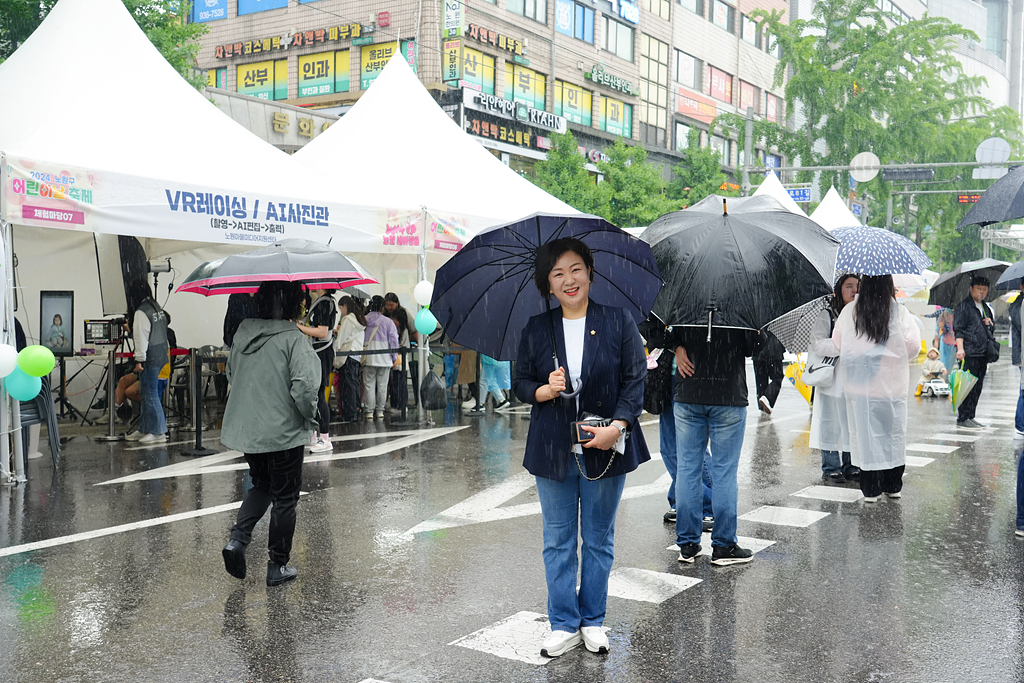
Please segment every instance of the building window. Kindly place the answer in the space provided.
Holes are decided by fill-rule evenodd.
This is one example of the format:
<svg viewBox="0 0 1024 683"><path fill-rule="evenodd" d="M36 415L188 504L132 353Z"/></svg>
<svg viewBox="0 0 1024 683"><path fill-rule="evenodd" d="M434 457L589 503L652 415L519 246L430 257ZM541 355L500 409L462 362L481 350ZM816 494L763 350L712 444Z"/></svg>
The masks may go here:
<svg viewBox="0 0 1024 683"><path fill-rule="evenodd" d="M623 24L612 20L608 16L602 15L603 49L610 52L627 61L633 62L633 29Z"/></svg>
<svg viewBox="0 0 1024 683"><path fill-rule="evenodd" d="M670 21L670 10L671 4L670 0L641 0L641 6L645 9L654 14L667 21Z"/></svg>
<svg viewBox="0 0 1024 683"><path fill-rule="evenodd" d="M701 79L703 66L702 61L686 53L676 50L675 80L682 85L694 90L700 91L701 87Z"/></svg>
<svg viewBox="0 0 1024 683"><path fill-rule="evenodd" d="M755 114L759 114L759 98L757 92L758 89L753 85L740 80L739 82L740 92L740 99L739 106L741 114L745 114L748 107L752 107Z"/></svg>
<svg viewBox="0 0 1024 683"><path fill-rule="evenodd" d="M667 102L669 63L669 48L668 44L647 35L641 33L640 56L640 112L641 136L644 141L664 148L667 128Z"/></svg>
<svg viewBox="0 0 1024 683"><path fill-rule="evenodd" d="M714 67L709 67L710 81L706 92L714 98L726 103L732 103L732 76Z"/></svg>
<svg viewBox="0 0 1024 683"><path fill-rule="evenodd" d="M633 106L608 97L601 97L600 128L605 131L628 139L632 138L632 118Z"/></svg>
<svg viewBox="0 0 1024 683"><path fill-rule="evenodd" d="M720 0L713 0L712 16L710 20L717 26L732 33L735 31L735 9L730 5Z"/></svg>
<svg viewBox="0 0 1024 683"><path fill-rule="evenodd" d="M545 110L546 76L528 68L506 61L504 77L504 99L514 101L524 102L536 109Z"/></svg>
<svg viewBox="0 0 1024 683"><path fill-rule="evenodd" d="M721 156L720 163L726 166L731 166L731 141L725 138L718 136L711 136L710 141L710 145L711 149L719 152Z"/></svg>
<svg viewBox="0 0 1024 683"><path fill-rule="evenodd" d="M675 150L681 152L689 148L689 135L691 130L690 126L676 121L675 126Z"/></svg>
<svg viewBox="0 0 1024 683"><path fill-rule="evenodd" d="M350 84L350 50L299 56L298 61L299 80L298 87L298 97L302 98L328 94L349 92Z"/></svg>
<svg viewBox="0 0 1024 683"><path fill-rule="evenodd" d="M554 113L564 117L569 121L588 127L592 125L592 95L590 91L556 79L554 93Z"/></svg>
<svg viewBox="0 0 1024 683"><path fill-rule="evenodd" d="M764 38L765 50L768 54L776 59L781 59L781 54L777 39L765 32Z"/></svg>
<svg viewBox="0 0 1024 683"><path fill-rule="evenodd" d="M288 96L288 59L261 62L238 66L236 74L236 89L238 93L268 100L285 100Z"/></svg>
<svg viewBox="0 0 1024 683"><path fill-rule="evenodd" d="M484 93L493 95L495 82L495 58L472 48L462 47L463 74L462 79Z"/></svg>
<svg viewBox="0 0 1024 683"><path fill-rule="evenodd" d="M547 24L547 0L507 0L506 7L508 10L524 16L544 24Z"/></svg>
<svg viewBox="0 0 1024 683"><path fill-rule="evenodd" d="M985 39L985 49L992 54L1001 59L1005 59L1004 45L1005 29L1007 22L1006 11L1008 3L1002 0L983 0L982 4L987 11L987 21Z"/></svg>
<svg viewBox="0 0 1024 683"><path fill-rule="evenodd" d="M761 37L759 24L745 15L741 15L741 36L744 41L759 48L761 45Z"/></svg>
<svg viewBox="0 0 1024 683"><path fill-rule="evenodd" d="M559 32L589 43L594 43L594 25L595 13L593 9L569 0L556 0L555 15L555 28Z"/></svg>
<svg viewBox="0 0 1024 683"><path fill-rule="evenodd" d="M680 5L684 8L703 17L704 15L704 0L678 0Z"/></svg>
<svg viewBox="0 0 1024 683"><path fill-rule="evenodd" d="M779 98L770 93L766 93L766 99L765 116L766 120L777 123L781 120L781 103Z"/></svg>

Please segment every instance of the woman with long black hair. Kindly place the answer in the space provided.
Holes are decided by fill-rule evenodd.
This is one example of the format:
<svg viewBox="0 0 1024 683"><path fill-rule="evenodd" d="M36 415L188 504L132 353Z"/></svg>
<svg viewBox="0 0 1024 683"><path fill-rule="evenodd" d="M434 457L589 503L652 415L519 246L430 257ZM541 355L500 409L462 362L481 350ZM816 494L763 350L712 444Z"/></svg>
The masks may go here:
<svg viewBox="0 0 1024 683"><path fill-rule="evenodd" d="M838 317L831 340L839 352L839 370L842 374L850 434L852 464L860 469L860 487L866 502L876 502L884 492L890 498L901 498L902 478L905 467L907 420L907 404L910 382L909 359L918 355L921 341L920 331L909 312L895 301L895 289L891 275L861 277L858 295L853 305L846 306Z"/></svg>
<svg viewBox="0 0 1024 683"><path fill-rule="evenodd" d="M821 450L822 479L828 483L841 484L860 475L851 462L849 429L847 418L841 371L838 367L834 370L833 383L827 387L816 387L809 439L809 446ZM853 274L842 274L836 282L828 308L818 315L811 330L810 349L823 357L834 357L839 354L832 342L831 337L837 319L845 307L853 302L858 291L859 277Z"/></svg>
<svg viewBox="0 0 1024 683"><path fill-rule="evenodd" d="M361 369L360 356L345 355L336 357L335 363L338 388L338 402L340 418L344 422L352 422L358 418L361 388ZM339 302L339 310L341 317L336 336L335 350L342 354L362 350L364 345L364 334L367 322L359 302L352 297L345 295Z"/></svg>

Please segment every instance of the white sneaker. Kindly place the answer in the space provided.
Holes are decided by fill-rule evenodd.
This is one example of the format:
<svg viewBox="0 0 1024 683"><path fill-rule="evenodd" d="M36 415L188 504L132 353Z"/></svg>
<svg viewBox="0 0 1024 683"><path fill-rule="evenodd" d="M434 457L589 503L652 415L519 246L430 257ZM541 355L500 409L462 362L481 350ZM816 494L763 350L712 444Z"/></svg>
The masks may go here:
<svg viewBox="0 0 1024 683"><path fill-rule="evenodd" d="M333 450L333 446L332 442L328 439L321 438L316 445L311 446L309 449L311 453L328 452Z"/></svg>
<svg viewBox="0 0 1024 683"><path fill-rule="evenodd" d="M139 439L139 443L145 444L160 443L165 442L169 439L166 433L162 434L145 434Z"/></svg>
<svg viewBox="0 0 1024 683"><path fill-rule="evenodd" d="M602 654L608 653L609 649L609 643L603 628L599 626L590 626L580 628L581 636L586 648L591 652Z"/></svg>
<svg viewBox="0 0 1024 683"><path fill-rule="evenodd" d="M476 400L473 396L467 400L463 402L462 407L466 409L469 409L476 405Z"/></svg>
<svg viewBox="0 0 1024 683"><path fill-rule="evenodd" d="M571 632L553 630L547 638L543 641L540 655L548 657L557 657L573 647L577 646L581 641L581 636L579 631Z"/></svg>
<svg viewBox="0 0 1024 683"><path fill-rule="evenodd" d="M138 441L142 439L146 435L138 430L136 430L124 436L126 441Z"/></svg>
<svg viewBox="0 0 1024 683"><path fill-rule="evenodd" d="M1020 537L1024 537L1024 529L1016 529L1015 532L1015 536Z"/></svg>
<svg viewBox="0 0 1024 683"><path fill-rule="evenodd" d="M1017 439L1024 439L1024 431L1019 430L1015 430L1014 438Z"/></svg>
<svg viewBox="0 0 1024 683"><path fill-rule="evenodd" d="M894 493L886 493L886 496L891 499L900 499L902 495L901 492L896 492Z"/></svg>
<svg viewBox="0 0 1024 683"><path fill-rule="evenodd" d="M881 497L881 495L876 495L878 496L865 496L862 500L866 503L874 503L878 501Z"/></svg>
<svg viewBox="0 0 1024 683"><path fill-rule="evenodd" d="M761 396L759 399L760 409L764 412L769 415L773 412L769 401L766 396Z"/></svg>
<svg viewBox="0 0 1024 683"><path fill-rule="evenodd" d="M374 412L375 419L384 419L384 411L380 410Z"/></svg>

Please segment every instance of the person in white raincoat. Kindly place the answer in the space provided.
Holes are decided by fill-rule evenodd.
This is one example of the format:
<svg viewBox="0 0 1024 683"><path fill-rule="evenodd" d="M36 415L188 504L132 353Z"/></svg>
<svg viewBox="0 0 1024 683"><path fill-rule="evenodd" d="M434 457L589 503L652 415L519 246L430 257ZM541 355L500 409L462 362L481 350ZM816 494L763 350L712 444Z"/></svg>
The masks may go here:
<svg viewBox="0 0 1024 683"><path fill-rule="evenodd" d="M866 502L876 502L883 492L891 498L900 498L905 460L907 424L907 402L910 384L909 359L917 355L921 342L920 331L909 312L895 301L895 289L890 275L862 277L858 295L853 305L845 307L837 320L832 336L833 343L840 352L838 367L842 374L850 433L852 464L860 468L860 487Z"/></svg>
<svg viewBox="0 0 1024 683"><path fill-rule="evenodd" d="M851 463L850 442L841 368L834 369L833 383L827 387L816 387L809 439L809 446L820 450L822 461L822 480L839 485L859 476L859 470ZM810 349L825 358L840 355L831 340L835 320L847 304L852 303L859 287L859 276L852 274L843 274L835 283L833 296L827 309L819 313L811 330Z"/></svg>

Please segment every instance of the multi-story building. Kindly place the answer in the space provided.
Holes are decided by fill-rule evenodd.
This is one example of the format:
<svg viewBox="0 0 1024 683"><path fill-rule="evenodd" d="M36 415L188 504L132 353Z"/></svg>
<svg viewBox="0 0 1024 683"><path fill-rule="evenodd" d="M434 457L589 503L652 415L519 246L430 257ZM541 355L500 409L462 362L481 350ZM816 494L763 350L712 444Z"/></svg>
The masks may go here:
<svg viewBox="0 0 1024 683"><path fill-rule="evenodd" d="M316 115L340 115L366 91L391 56L399 51L462 127L513 168L528 174L550 146L550 132L572 130L584 154L595 163L618 136L647 148L650 160L669 168L680 160L690 127L702 129L701 141L723 151L723 164L731 169L743 160L733 141L709 128L717 112L744 112L749 105L759 117L782 120L782 92L771 87L777 61L770 41L746 15L755 6L786 10L785 0L378 0L196 0L192 18L210 28L198 58L211 87L264 100L267 104L263 115L232 100L229 113L246 110L244 123L273 143L290 150L317 135L331 121L301 117L301 110L317 109ZM777 165L771 150L758 150L758 157Z"/></svg>

